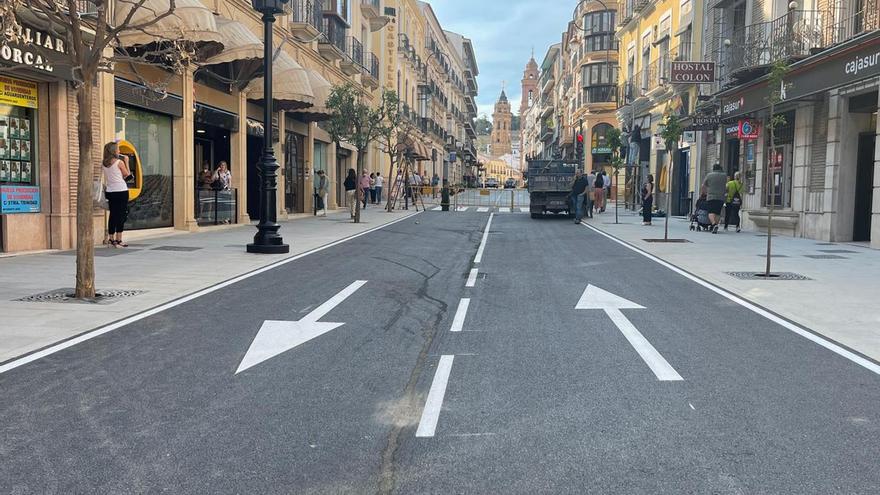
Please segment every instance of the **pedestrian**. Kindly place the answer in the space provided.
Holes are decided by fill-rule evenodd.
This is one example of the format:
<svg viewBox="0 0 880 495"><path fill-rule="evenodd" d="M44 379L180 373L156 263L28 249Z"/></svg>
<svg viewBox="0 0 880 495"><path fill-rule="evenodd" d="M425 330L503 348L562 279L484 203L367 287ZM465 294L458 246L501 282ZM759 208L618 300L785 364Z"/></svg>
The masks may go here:
<svg viewBox="0 0 880 495"><path fill-rule="evenodd" d="M109 142L104 146L102 163L105 186L105 196L108 200L109 212L108 226L109 244L116 248L129 246L121 239L127 217L129 196L128 185L126 181L132 178L129 166L128 156L119 153L118 144L114 142Z"/></svg>
<svg viewBox="0 0 880 495"><path fill-rule="evenodd" d="M571 187L571 191L569 196L572 203L572 212L574 216L574 224L580 224L582 220L585 200L587 194L588 180L579 169L575 174L575 178Z"/></svg>
<svg viewBox="0 0 880 495"><path fill-rule="evenodd" d="M382 203L382 193L384 185L384 178L382 177L380 172L377 171L375 181L376 201L377 205Z"/></svg>
<svg viewBox="0 0 880 495"><path fill-rule="evenodd" d="M434 173L432 178L431 180L432 194L432 198L436 199L437 195L439 191L439 187L440 179L437 173Z"/></svg>
<svg viewBox="0 0 880 495"><path fill-rule="evenodd" d="M218 167L213 176L213 183L215 184L214 188L217 190L229 190L231 186L231 180L232 178L231 173L228 168L227 162L223 161L219 161Z"/></svg>
<svg viewBox="0 0 880 495"><path fill-rule="evenodd" d="M208 190L211 189L213 180L213 173L209 163L206 159L203 163L202 171L200 172L200 176L199 180L200 188Z"/></svg>
<svg viewBox="0 0 880 495"><path fill-rule="evenodd" d="M351 218L354 219L356 210L356 200L357 180L356 171L353 169L349 169L348 173L344 182L346 202L349 208Z"/></svg>
<svg viewBox="0 0 880 495"><path fill-rule="evenodd" d="M721 211L723 207L726 196L727 188L727 177L722 171L721 165L716 163L713 167L713 171L708 174L703 182L707 197L707 205L712 233L717 234L720 222Z"/></svg>
<svg viewBox="0 0 880 495"><path fill-rule="evenodd" d="M370 199L370 203L372 204L376 204L375 177L375 173L370 173L370 183L369 187Z"/></svg>
<svg viewBox="0 0 880 495"><path fill-rule="evenodd" d="M595 183L597 178L595 172L596 171L591 171L586 177L588 183L585 196L586 210L588 218L593 218L593 214L595 193Z"/></svg>
<svg viewBox="0 0 880 495"><path fill-rule="evenodd" d="M595 210L598 214L604 211L604 204L605 182L604 171L596 171L594 183L594 193L593 197Z"/></svg>
<svg viewBox="0 0 880 495"><path fill-rule="evenodd" d="M362 208L365 209L367 208L368 199L368 195L370 187L370 178L367 171L363 169L362 174L359 183L358 192L360 196L359 198L362 202Z"/></svg>
<svg viewBox="0 0 880 495"><path fill-rule="evenodd" d="M314 187L316 198L316 214L318 210L323 210L323 216L327 216L326 204L327 206L327 197L329 190L329 182L323 170L317 170L317 176Z"/></svg>
<svg viewBox="0 0 880 495"><path fill-rule="evenodd" d="M743 185L741 181L741 174L738 170L734 175L733 180L728 181L726 185L726 202L725 215L724 230L727 231L732 219L735 225L737 234L741 231L741 222L739 214L742 204L742 199Z"/></svg>
<svg viewBox="0 0 880 495"><path fill-rule="evenodd" d="M419 196L422 183L422 179L415 169L413 169L412 174L410 178L410 187L411 191L412 203L415 207L418 203Z"/></svg>
<svg viewBox="0 0 880 495"><path fill-rule="evenodd" d="M653 192L654 190L654 180L653 175L649 174L646 182L643 186L641 191L643 222L644 227L652 225Z"/></svg>
<svg viewBox="0 0 880 495"><path fill-rule="evenodd" d="M603 196L603 201L602 212L605 212L608 201L611 197L611 189L612 183L611 178L608 173L603 171L604 184L605 190Z"/></svg>

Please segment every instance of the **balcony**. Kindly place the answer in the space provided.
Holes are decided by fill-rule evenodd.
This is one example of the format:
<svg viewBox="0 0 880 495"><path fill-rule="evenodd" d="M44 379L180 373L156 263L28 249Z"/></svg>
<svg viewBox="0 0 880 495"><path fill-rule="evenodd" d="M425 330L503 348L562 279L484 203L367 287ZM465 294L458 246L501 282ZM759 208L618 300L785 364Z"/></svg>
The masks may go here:
<svg viewBox="0 0 880 495"><path fill-rule="evenodd" d="M585 35L582 42L584 46L583 53L585 55L593 53L612 53L616 55L619 45L614 33L610 32L605 33L600 33Z"/></svg>
<svg viewBox="0 0 880 495"><path fill-rule="evenodd" d="M292 21L290 27L291 32L296 36L305 39L312 39L318 36L322 32L323 24L323 4L322 0L293 0L291 7L292 9Z"/></svg>
<svg viewBox="0 0 880 495"><path fill-rule="evenodd" d="M78 14L83 15L93 15L97 13L97 6L93 0L75 0L75 7Z"/></svg>
<svg viewBox="0 0 880 495"><path fill-rule="evenodd" d="M403 33L398 34L398 51L402 53L407 54L410 49L410 44L409 37Z"/></svg>
<svg viewBox="0 0 880 495"><path fill-rule="evenodd" d="M373 52L365 52L363 57L362 74L362 80L363 84L375 90L379 87L379 75L380 67L378 58Z"/></svg>
<svg viewBox="0 0 880 495"><path fill-rule="evenodd" d="M335 16L326 16L323 18L321 35L319 39L319 51L322 56L329 61L342 60L346 57L346 40L347 26L343 20Z"/></svg>
<svg viewBox="0 0 880 495"><path fill-rule="evenodd" d="M583 104L617 103L618 87L612 84L605 85L594 85L583 88Z"/></svg>
<svg viewBox="0 0 880 495"><path fill-rule="evenodd" d="M541 90L541 94L546 94L550 92L555 86L555 81L556 83L555 77L552 72L548 72L540 78Z"/></svg>
<svg viewBox="0 0 880 495"><path fill-rule="evenodd" d="M465 99L465 104L467 112L471 116L476 117L478 111L478 107L477 107L473 97L468 95Z"/></svg>
<svg viewBox="0 0 880 495"><path fill-rule="evenodd" d="M553 126L549 125L546 121L542 121L540 129L539 137L540 141L545 142L551 141L555 135L555 130Z"/></svg>
<svg viewBox="0 0 880 495"><path fill-rule="evenodd" d="M380 0L361 0L361 13L367 20L370 26L370 31L375 32L383 28L391 19L382 15Z"/></svg>
<svg viewBox="0 0 880 495"><path fill-rule="evenodd" d="M363 45L359 40L352 36L346 38L346 43L345 56L340 63L340 68L346 75L351 76L359 73L363 64Z"/></svg>

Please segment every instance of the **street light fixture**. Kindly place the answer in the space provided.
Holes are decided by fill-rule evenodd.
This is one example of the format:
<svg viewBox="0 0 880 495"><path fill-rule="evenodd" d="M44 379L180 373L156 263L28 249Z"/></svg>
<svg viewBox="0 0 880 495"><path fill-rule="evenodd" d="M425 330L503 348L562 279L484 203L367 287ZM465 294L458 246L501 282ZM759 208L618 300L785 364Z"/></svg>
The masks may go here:
<svg viewBox="0 0 880 495"><path fill-rule="evenodd" d="M277 222L277 205L276 200L278 163L273 148L273 134L272 119L274 110L272 89L273 81L272 73L273 47L273 26L276 14L284 13L284 6L290 0L252 0L253 8L262 14L264 33L264 147L258 168L260 177L260 217L253 243L247 245L247 253L280 254L289 253L289 245L285 244L279 232L280 226Z"/></svg>

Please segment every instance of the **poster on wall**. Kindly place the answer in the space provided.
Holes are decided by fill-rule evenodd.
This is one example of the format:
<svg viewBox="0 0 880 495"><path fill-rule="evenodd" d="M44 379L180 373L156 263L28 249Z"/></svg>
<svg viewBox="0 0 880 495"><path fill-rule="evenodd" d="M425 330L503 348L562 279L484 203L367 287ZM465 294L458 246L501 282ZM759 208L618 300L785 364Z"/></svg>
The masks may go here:
<svg viewBox="0 0 880 495"><path fill-rule="evenodd" d="M38 186L15 185L5 185L0 187L0 213L8 214L11 213L36 213L40 211L40 190Z"/></svg>
<svg viewBox="0 0 880 495"><path fill-rule="evenodd" d="M9 140L6 138L0 138L0 159L9 158Z"/></svg>
<svg viewBox="0 0 880 495"><path fill-rule="evenodd" d="M30 120L25 118L21 118L23 119L19 119L19 131L21 139L26 140L30 140L31 129L30 128Z"/></svg>
<svg viewBox="0 0 880 495"><path fill-rule="evenodd" d="M10 179L11 166L9 160L0 160L0 182L8 182Z"/></svg>
<svg viewBox="0 0 880 495"><path fill-rule="evenodd" d="M19 129L19 119L14 117L9 117L9 138L18 138L20 134Z"/></svg>
<svg viewBox="0 0 880 495"><path fill-rule="evenodd" d="M21 162L21 171L20 182L25 183L30 183L32 179L31 169L32 165L28 162Z"/></svg>
<svg viewBox="0 0 880 495"><path fill-rule="evenodd" d="M20 150L21 160L30 162L31 158L31 154L30 143L29 141L21 140L20 143Z"/></svg>
<svg viewBox="0 0 880 495"><path fill-rule="evenodd" d="M17 139L11 139L9 149L10 147L9 157L16 160L20 159L21 154L20 145L20 141Z"/></svg>
<svg viewBox="0 0 880 495"><path fill-rule="evenodd" d="M3 139L8 138L8 117L4 116L0 116L0 139Z"/></svg>
<svg viewBox="0 0 880 495"><path fill-rule="evenodd" d="M9 163L11 163L10 182L20 182L20 162L14 161Z"/></svg>

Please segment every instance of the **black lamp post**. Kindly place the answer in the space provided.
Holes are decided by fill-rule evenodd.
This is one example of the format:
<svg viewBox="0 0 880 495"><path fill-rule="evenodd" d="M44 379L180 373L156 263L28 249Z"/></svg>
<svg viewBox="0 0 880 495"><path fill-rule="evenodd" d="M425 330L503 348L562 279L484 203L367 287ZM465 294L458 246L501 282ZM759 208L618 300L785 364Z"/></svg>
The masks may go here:
<svg viewBox="0 0 880 495"><path fill-rule="evenodd" d="M285 4L290 0L252 0L253 8L261 13L264 27L264 147L259 166L260 184L260 217L253 243L247 245L247 253L280 254L289 253L289 245L283 243L283 239L278 232L280 228L277 222L277 205L276 200L278 163L273 148L273 130L272 123L273 109L272 78L273 44L273 26L276 14L283 13Z"/></svg>

